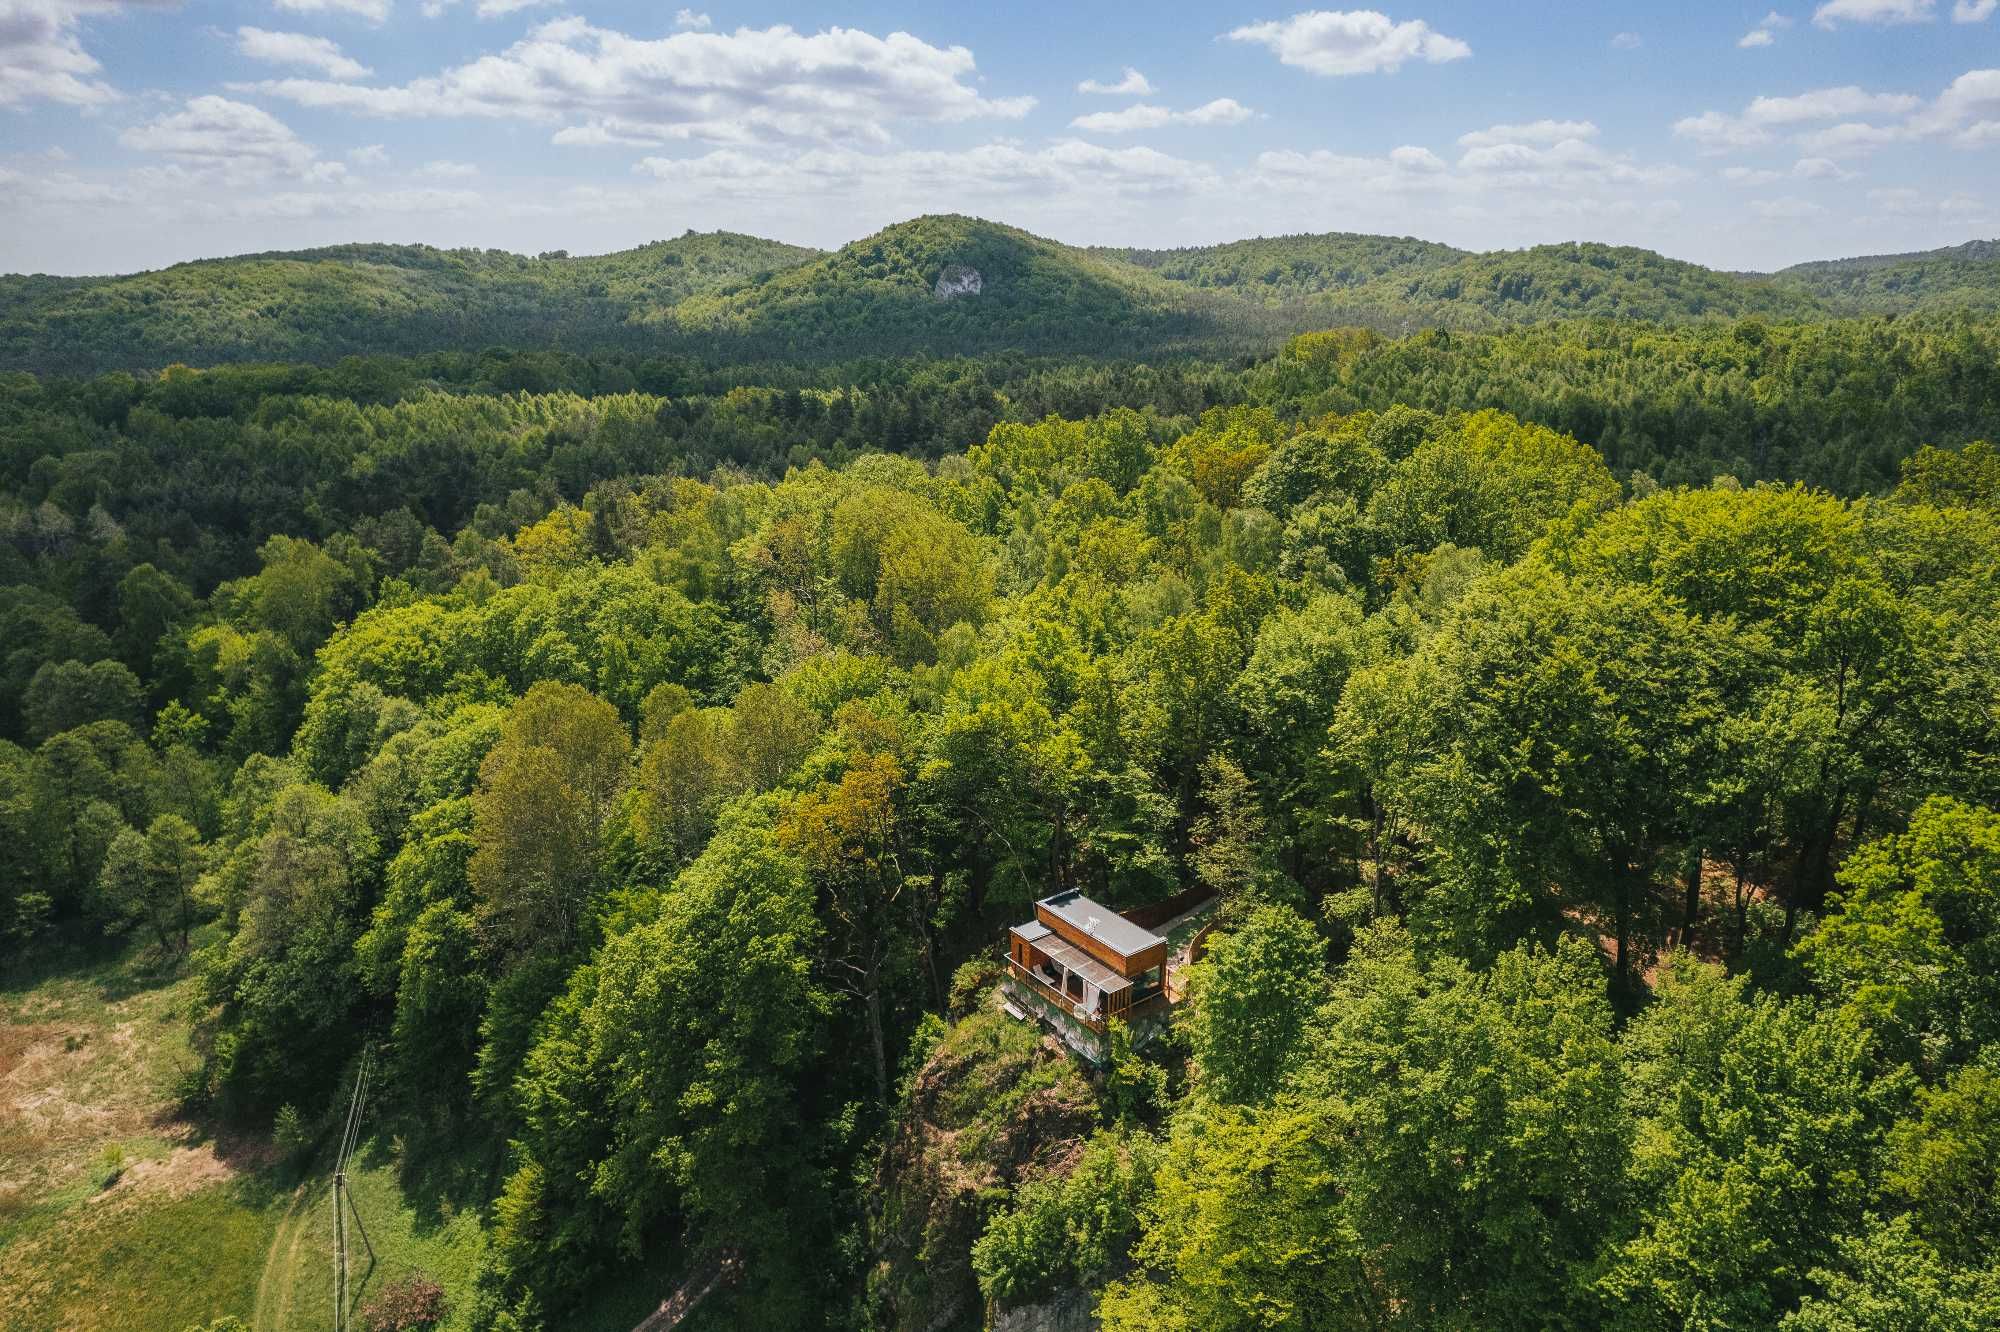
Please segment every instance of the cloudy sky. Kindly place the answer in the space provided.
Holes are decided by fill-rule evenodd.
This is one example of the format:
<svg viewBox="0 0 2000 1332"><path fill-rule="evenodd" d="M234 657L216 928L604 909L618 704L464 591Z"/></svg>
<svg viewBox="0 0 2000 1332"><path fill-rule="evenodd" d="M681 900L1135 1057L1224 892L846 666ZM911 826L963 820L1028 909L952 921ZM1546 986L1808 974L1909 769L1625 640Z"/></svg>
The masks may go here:
<svg viewBox="0 0 2000 1332"><path fill-rule="evenodd" d="M2000 0L1830 0L1814 5L1424 2L1377 12L1244 4L724 4L570 3L548 0L0 0L0 271L122 272L203 256L358 239L591 252L718 226L829 247L923 211L969 211L1076 243L1196 244L1257 234L1334 230L1406 233L1482 250L1578 238L1637 244L1720 267L1767 268L1816 257L1925 248L2000 233Z"/></svg>

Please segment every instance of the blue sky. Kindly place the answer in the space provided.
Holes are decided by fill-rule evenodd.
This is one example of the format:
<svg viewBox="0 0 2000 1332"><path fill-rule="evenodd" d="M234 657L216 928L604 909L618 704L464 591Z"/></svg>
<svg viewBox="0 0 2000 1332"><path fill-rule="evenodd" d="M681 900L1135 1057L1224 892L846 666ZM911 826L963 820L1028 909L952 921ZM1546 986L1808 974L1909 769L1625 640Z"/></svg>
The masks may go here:
<svg viewBox="0 0 2000 1332"><path fill-rule="evenodd" d="M0 0L0 270L70 273L124 271L212 255L363 239L591 252L718 226L829 247L924 211L969 211L1076 243L1195 244L1258 234L1335 230L1404 233L1484 250L1579 238L1636 244L1719 267L1769 268L1809 258L1923 248L2000 233L2000 0L1832 0L1794 5L1424 3L1381 10L1318 10L1271 4L677 5L504 0Z"/></svg>

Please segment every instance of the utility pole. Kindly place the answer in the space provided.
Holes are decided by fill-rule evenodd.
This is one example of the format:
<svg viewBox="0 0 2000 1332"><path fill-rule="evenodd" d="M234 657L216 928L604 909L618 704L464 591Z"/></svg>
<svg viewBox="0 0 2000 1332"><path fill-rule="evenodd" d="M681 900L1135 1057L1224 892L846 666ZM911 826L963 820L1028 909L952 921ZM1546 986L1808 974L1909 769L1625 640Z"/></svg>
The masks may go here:
<svg viewBox="0 0 2000 1332"><path fill-rule="evenodd" d="M349 1108L337 1153L332 1185L334 1233L334 1301L333 1332L346 1332L348 1325L349 1276L346 1223L351 1210L356 1230L361 1234L372 1267L375 1258L370 1241L362 1224L359 1209L347 1185L346 1170L357 1142L370 1072L370 1051L364 1046L357 1071Z"/></svg>

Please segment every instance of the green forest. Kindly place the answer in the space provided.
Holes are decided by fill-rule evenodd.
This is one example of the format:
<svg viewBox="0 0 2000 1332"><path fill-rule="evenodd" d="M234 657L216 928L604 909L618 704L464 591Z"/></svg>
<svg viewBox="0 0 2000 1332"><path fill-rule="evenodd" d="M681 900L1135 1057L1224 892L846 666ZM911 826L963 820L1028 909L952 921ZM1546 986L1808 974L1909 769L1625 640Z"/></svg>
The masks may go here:
<svg viewBox="0 0 2000 1332"><path fill-rule="evenodd" d="M1479 256L1391 237L1294 237L1183 251L1081 251L967 219L921 219L828 255L720 233L587 260L366 246L195 264L132 278L0 281L0 719L0 1031L0 1074L177 1032L162 1112L233 1171L231 1212L162 1211L221 1237L201 1272L145 1248L133 1194L187 1156L128 1137L70 1161L22 1102L0 1117L0 1327L308 1327L285 1273L326 1299L326 1248L285 1228L323 1208L359 1077L370 1247L355 1326L521 1332L650 1326L888 1332L1589 1329L1971 1332L2000 1325L2000 422L2000 263L1981 247L1740 277L1597 245ZM1120 910L1211 901L1161 1031L1111 1021L1093 1061L1008 1010L1005 932L1069 889ZM52 1000L88 981L114 1009L146 986L173 997L90 1038ZM125 1309L51 1255L91 1234ZM933 296L942 263L980 269L978 297Z"/></svg>
<svg viewBox="0 0 2000 1332"><path fill-rule="evenodd" d="M1632 247L1572 243L1479 254L1412 239L1338 233L1267 238L1176 250L1077 248L972 217L941 215L912 219L828 253L732 233L696 233L598 257L371 244L241 256L116 277L0 276L0 368L73 374L247 361L330 361L346 356L521 348L678 355L710 367L755 363L826 364L880 356L996 355L1031 347L1048 354L1133 358L1267 356L1297 333L1351 325L1392 337L1433 328L1488 332L1578 319L1684 325L1755 316L1775 320L2000 314L2000 253L1987 241L1932 252L1805 264L1767 275L1720 272ZM955 264L977 269L984 283L976 300L939 301L931 294L942 269Z"/></svg>

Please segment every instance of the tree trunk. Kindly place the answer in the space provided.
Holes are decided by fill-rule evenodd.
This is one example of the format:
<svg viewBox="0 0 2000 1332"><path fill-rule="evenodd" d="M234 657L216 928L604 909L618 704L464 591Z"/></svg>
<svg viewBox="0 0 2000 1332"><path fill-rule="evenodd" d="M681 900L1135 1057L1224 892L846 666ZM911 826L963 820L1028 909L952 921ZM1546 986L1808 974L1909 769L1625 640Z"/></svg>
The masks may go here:
<svg viewBox="0 0 2000 1332"><path fill-rule="evenodd" d="M1684 907L1680 945L1684 950L1691 946L1700 909L1702 873L1704 862L1704 849L1698 846L1693 850L1685 875Z"/></svg>
<svg viewBox="0 0 2000 1332"><path fill-rule="evenodd" d="M1739 855L1734 867L1735 921L1735 957L1741 958L1747 943L1747 894L1743 864L1743 857Z"/></svg>
<svg viewBox="0 0 2000 1332"><path fill-rule="evenodd" d="M886 1049L878 968L871 966L865 980L864 1006L874 1065L874 1074L878 1092L878 1105L885 1108L889 1105L889 1080L887 1074Z"/></svg>
<svg viewBox="0 0 2000 1332"><path fill-rule="evenodd" d="M1371 825L1369 841L1369 850L1372 866L1372 894L1374 911L1378 916L1384 913L1384 892L1382 858L1382 837L1385 820L1384 811L1371 786L1368 797L1371 814Z"/></svg>
<svg viewBox="0 0 2000 1332"><path fill-rule="evenodd" d="M1618 892L1616 908L1616 972L1620 989L1630 990L1629 945L1631 906L1631 896L1628 884L1621 882Z"/></svg>

